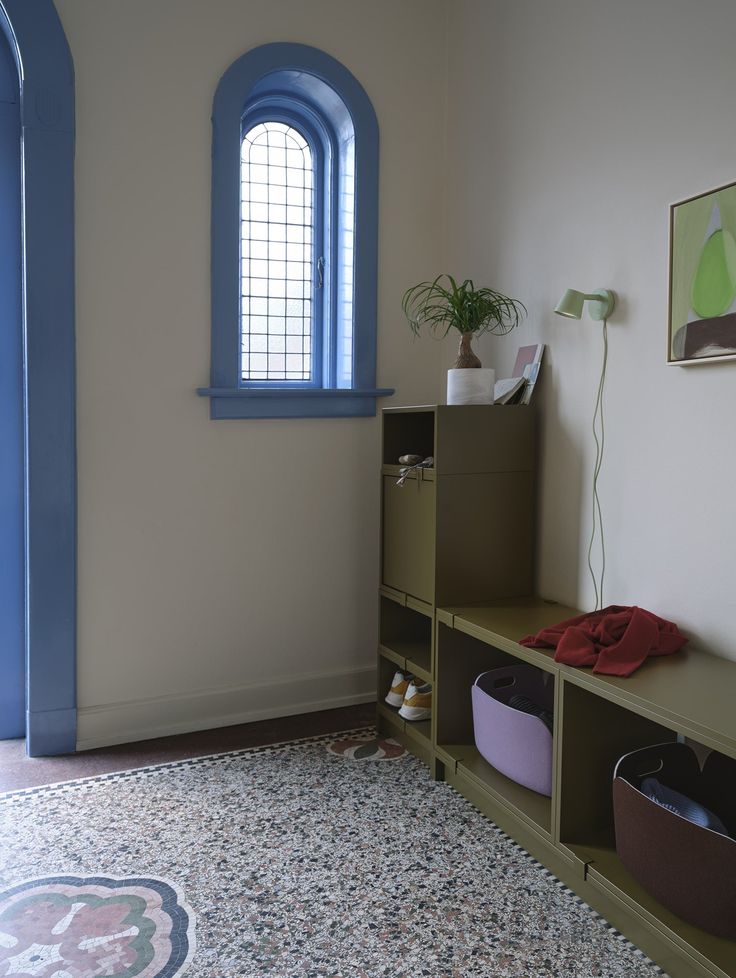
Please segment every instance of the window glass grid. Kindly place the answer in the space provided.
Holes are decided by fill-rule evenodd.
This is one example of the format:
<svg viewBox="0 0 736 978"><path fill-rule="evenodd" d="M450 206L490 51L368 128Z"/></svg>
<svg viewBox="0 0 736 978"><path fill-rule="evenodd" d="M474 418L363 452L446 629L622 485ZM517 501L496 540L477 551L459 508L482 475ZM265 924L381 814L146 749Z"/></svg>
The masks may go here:
<svg viewBox="0 0 736 978"><path fill-rule="evenodd" d="M275 122L263 122L252 127L243 137L241 155L241 376L243 381L313 382L313 311L312 278L314 235L313 209L314 167L311 150L304 136L292 126Z"/></svg>

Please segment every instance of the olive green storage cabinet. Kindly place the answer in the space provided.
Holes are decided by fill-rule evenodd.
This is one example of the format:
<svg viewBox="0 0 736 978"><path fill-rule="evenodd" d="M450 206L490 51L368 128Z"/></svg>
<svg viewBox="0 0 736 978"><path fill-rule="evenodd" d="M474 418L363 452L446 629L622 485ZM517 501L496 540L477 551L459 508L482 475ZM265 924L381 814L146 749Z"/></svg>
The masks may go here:
<svg viewBox="0 0 736 978"><path fill-rule="evenodd" d="M688 647L677 655L649 660L628 679L602 676L556 663L551 652L519 645L519 638L578 614L579 610L533 597L534 459L534 416L528 408L427 406L383 411L383 520L378 663L378 730L398 740L431 767L433 775L454 787L674 978L736 978L736 942L712 935L676 917L636 882L617 857L612 800L613 769L619 757L638 748L685 739L702 756L712 750L736 759L736 664ZM480 672L521 662L540 668L554 688L552 797L537 794L501 774L480 755L474 743L471 688ZM432 721L406 724L383 700L397 666L434 684ZM435 457L435 468L416 472L399 488L398 456L409 453Z"/></svg>
<svg viewBox="0 0 736 978"><path fill-rule="evenodd" d="M382 530L378 680L378 722L380 731L395 737L434 768L431 722L407 723L383 700L397 666L429 682L435 682L435 610L442 604L478 602L529 594L533 588L534 493L535 438L533 409L523 406L460 406L434 405L385 409L382 414ZM413 471L402 486L397 484L401 468L398 457L408 454L434 457L434 467Z"/></svg>

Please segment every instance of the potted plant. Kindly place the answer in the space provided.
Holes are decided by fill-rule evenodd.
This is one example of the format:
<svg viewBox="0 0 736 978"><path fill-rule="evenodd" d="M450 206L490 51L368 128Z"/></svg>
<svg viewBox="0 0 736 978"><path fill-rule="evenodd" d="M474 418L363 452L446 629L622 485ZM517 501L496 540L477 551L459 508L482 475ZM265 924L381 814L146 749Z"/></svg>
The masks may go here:
<svg viewBox="0 0 736 978"><path fill-rule="evenodd" d="M459 284L451 275L442 274L430 282L422 282L406 291L401 305L414 335L419 335L423 326L444 338L453 327L460 333L460 345L454 369L481 368L481 362L472 349L472 337L487 332L498 334L508 333L518 325L527 309L519 300L510 298L490 288L476 288L472 280L468 279Z"/></svg>

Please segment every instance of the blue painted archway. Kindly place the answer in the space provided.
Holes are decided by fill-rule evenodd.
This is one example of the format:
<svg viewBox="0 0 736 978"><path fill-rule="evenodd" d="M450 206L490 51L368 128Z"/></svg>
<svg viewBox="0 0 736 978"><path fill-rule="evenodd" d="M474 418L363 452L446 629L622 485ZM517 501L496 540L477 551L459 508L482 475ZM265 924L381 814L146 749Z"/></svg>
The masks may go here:
<svg viewBox="0 0 736 978"><path fill-rule="evenodd" d="M20 90L18 74L12 49L0 33L0 213L2 217L0 224L0 739L22 737L25 733L24 551L24 484L22 396L23 386L22 311Z"/></svg>
<svg viewBox="0 0 736 978"><path fill-rule="evenodd" d="M76 473L74 297L74 83L72 57L53 0L0 0L0 23L15 58L20 84L21 163L23 194L21 218L23 281L22 305L24 470L23 489L25 517L24 548L25 584L26 723L27 752L33 756L71 752L76 748Z"/></svg>

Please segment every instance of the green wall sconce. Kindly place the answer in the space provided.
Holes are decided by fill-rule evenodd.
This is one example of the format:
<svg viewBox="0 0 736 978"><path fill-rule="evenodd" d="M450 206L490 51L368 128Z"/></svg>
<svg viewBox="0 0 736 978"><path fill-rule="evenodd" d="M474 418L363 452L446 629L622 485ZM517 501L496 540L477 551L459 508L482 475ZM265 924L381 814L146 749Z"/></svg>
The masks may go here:
<svg viewBox="0 0 736 978"><path fill-rule="evenodd" d="M573 289L567 289L554 311L558 314L567 318L581 319L585 300L589 302L589 313L591 318L596 321L607 320L615 307L615 296L612 291L605 289L597 289L592 293L586 294Z"/></svg>
<svg viewBox="0 0 736 978"><path fill-rule="evenodd" d="M612 291L605 289L598 289L589 294L572 289L567 289L554 311L565 318L581 320L585 302L589 302L588 311L592 320L603 322L603 356L599 383L593 419L593 435L596 447L596 455L592 483L593 496L592 519L592 527L587 556L589 571L593 582L595 597L595 611L604 606L603 593L605 571L605 545L602 516L602 510L598 489L598 480L602 466L605 435L605 429L603 413L603 397L606 373L608 351L607 320L615 307L615 296ZM593 564L593 552L598 536L600 552L600 568L597 574Z"/></svg>

